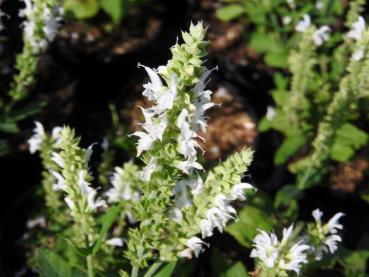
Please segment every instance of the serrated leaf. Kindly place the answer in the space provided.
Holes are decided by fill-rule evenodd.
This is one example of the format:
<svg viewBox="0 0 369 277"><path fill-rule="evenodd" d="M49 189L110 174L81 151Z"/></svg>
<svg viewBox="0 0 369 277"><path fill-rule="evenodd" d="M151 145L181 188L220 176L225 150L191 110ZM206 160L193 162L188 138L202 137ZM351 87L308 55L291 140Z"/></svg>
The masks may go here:
<svg viewBox="0 0 369 277"><path fill-rule="evenodd" d="M233 4L221 8L216 11L216 14L217 18L223 21L230 21L237 18L237 17L241 16L244 12L245 11L243 6L235 4Z"/></svg>
<svg viewBox="0 0 369 277"><path fill-rule="evenodd" d="M226 227L225 231L231 235L242 245L246 247L250 247L252 240L258 233L258 229L262 229L266 231L271 231L272 225L269 219L269 216L259 209L255 207L250 206L246 206L240 211L238 221L235 222Z"/></svg>
<svg viewBox="0 0 369 277"><path fill-rule="evenodd" d="M87 275L83 272L69 265L66 261L56 254L48 250L40 249L37 252L37 265L39 270L40 276L45 277L86 277Z"/></svg>
<svg viewBox="0 0 369 277"><path fill-rule="evenodd" d="M353 155L355 151L366 145L369 139L368 134L358 128L350 123L346 123L337 131L337 135L333 146L331 150L331 158L335 160L340 162L349 160Z"/></svg>
<svg viewBox="0 0 369 277"><path fill-rule="evenodd" d="M100 0L100 4L102 9L107 13L115 24L116 24L120 23L123 17L123 7L123 0Z"/></svg>

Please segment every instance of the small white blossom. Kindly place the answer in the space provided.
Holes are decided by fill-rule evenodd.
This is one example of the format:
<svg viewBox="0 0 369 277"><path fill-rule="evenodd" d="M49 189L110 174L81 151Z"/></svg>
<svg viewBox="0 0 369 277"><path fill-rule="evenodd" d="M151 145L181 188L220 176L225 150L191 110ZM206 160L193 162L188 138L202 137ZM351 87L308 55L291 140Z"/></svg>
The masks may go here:
<svg viewBox="0 0 369 277"><path fill-rule="evenodd" d="M225 196L220 194L215 197L215 206L209 209L206 213L206 218L201 221L201 225L202 235L203 238L207 237L212 236L214 228L217 228L219 232L223 232L223 230L227 223L231 219L236 219L236 211L228 202Z"/></svg>
<svg viewBox="0 0 369 277"><path fill-rule="evenodd" d="M180 257L185 257L189 259L193 258L192 257L192 252L196 258L198 257L200 253L204 251L203 248L204 245L207 246L207 244L197 237L192 237L184 244L189 248L187 248L181 252L179 254Z"/></svg>
<svg viewBox="0 0 369 277"><path fill-rule="evenodd" d="M64 177L62 175L55 171L51 171L51 174L56 178L56 182L57 183L53 184L52 189L56 191L59 190L66 191L67 187Z"/></svg>
<svg viewBox="0 0 369 277"><path fill-rule="evenodd" d="M115 203L124 200L126 201L133 200L135 201L139 199L139 193L135 191L131 188L131 184L127 183L124 183L122 178L124 174L124 172L123 168L119 167L115 167L115 171L113 175L110 180L113 186L113 187L109 189L106 193L106 195L108 198L108 202L111 203Z"/></svg>
<svg viewBox="0 0 369 277"><path fill-rule="evenodd" d="M355 61L359 61L364 57L365 53L365 47L363 46L361 47L352 54L352 59Z"/></svg>
<svg viewBox="0 0 369 277"><path fill-rule="evenodd" d="M65 164L64 160L61 155L55 152L52 153L52 158L51 158L56 164L62 168L64 168Z"/></svg>
<svg viewBox="0 0 369 277"><path fill-rule="evenodd" d="M321 260L324 253L329 253L333 254L337 249L337 244L342 241L341 237L337 234L339 230L343 229L343 226L338 222L340 218L345 215L342 213L338 213L329 220L327 224L322 225L321 220L323 214L318 208L312 212L312 214L315 220L315 228L319 235L320 245L317 245L314 250L316 260Z"/></svg>
<svg viewBox="0 0 369 277"><path fill-rule="evenodd" d="M270 268L274 267L274 265L278 257L279 253L278 247L279 243L277 236L273 233L270 234L270 235L266 232L260 229L260 233L253 239L253 245L254 247L251 252L250 257L254 258L258 258L269 268Z"/></svg>
<svg viewBox="0 0 369 277"><path fill-rule="evenodd" d="M33 130L33 136L28 140L29 148L30 153L33 154L37 151L40 150L42 142L46 135L44 129L43 125L40 122L36 121L34 122L36 126Z"/></svg>
<svg viewBox="0 0 369 277"><path fill-rule="evenodd" d="M245 183L240 183L233 186L230 192L229 199L230 200L245 200L246 198L244 192L247 189L255 189L251 184Z"/></svg>
<svg viewBox="0 0 369 277"><path fill-rule="evenodd" d="M283 228L283 236L280 242L277 237L272 231L271 235L261 229L260 232L253 240L253 244L254 248L251 252L250 257L257 258L268 268L272 268L276 269L276 272L282 271L294 271L297 273L299 273L303 263L307 263L307 251L311 248L306 244L304 244L301 240L291 246L290 241L292 236L293 230L293 224L288 228Z"/></svg>
<svg viewBox="0 0 369 277"><path fill-rule="evenodd" d="M267 107L266 117L268 120L272 120L275 116L276 115L276 111L275 111L274 107L270 106Z"/></svg>
<svg viewBox="0 0 369 277"><path fill-rule="evenodd" d="M363 36L365 30L366 24L364 18L361 16L359 16L357 21L353 23L351 30L347 33L348 38L351 38L357 41L361 40Z"/></svg>
<svg viewBox="0 0 369 277"><path fill-rule="evenodd" d="M309 15L308 14L304 14L303 17L303 19L298 22L295 28L296 31L299 32L305 32L311 25L311 20Z"/></svg>
<svg viewBox="0 0 369 277"><path fill-rule="evenodd" d="M293 0L286 0L289 6L293 9L295 8L295 1Z"/></svg>
<svg viewBox="0 0 369 277"><path fill-rule="evenodd" d="M153 157L147 165L147 166L144 167L141 173L141 179L146 182L150 181L152 173L157 169L157 158Z"/></svg>
<svg viewBox="0 0 369 277"><path fill-rule="evenodd" d="M196 161L195 157L192 157L188 159L188 160L180 162L177 162L175 165L178 169L182 170L184 173L189 174L190 170L191 170L194 168L200 170L204 169L203 168L202 165L197 162Z"/></svg>
<svg viewBox="0 0 369 277"><path fill-rule="evenodd" d="M45 228L46 226L46 220L44 216L41 216L37 217L33 219L28 220L26 224L27 228L28 229L32 229L36 227L36 226L40 226L41 228Z"/></svg>
<svg viewBox="0 0 369 277"><path fill-rule="evenodd" d="M322 10L324 7L324 2L322 0L318 0L315 5L315 8L318 10Z"/></svg>
<svg viewBox="0 0 369 277"><path fill-rule="evenodd" d="M113 238L108 240L107 239L106 244L113 246L119 247L123 247L124 241L122 238Z"/></svg>
<svg viewBox="0 0 369 277"><path fill-rule="evenodd" d="M65 197L64 200L69 208L69 209L73 211L75 207L75 205L73 201L73 200L68 197Z"/></svg>
<svg viewBox="0 0 369 277"><path fill-rule="evenodd" d="M59 145L60 143L60 139L61 141L60 135L62 128L63 127L57 126L53 128L51 134L52 134L52 138L55 140L56 140L56 145Z"/></svg>
<svg viewBox="0 0 369 277"><path fill-rule="evenodd" d="M324 26L321 27L314 32L313 37L314 44L317 46L321 46L323 43L329 39L330 29L329 27L324 25Z"/></svg>
<svg viewBox="0 0 369 277"><path fill-rule="evenodd" d="M158 93L162 90L163 86L163 84L157 72L150 68L142 65L140 64L137 65L140 67L144 67L144 68L149 76L150 80L150 82L144 85L144 89L143 95L147 97L150 101L156 100L158 96Z"/></svg>
<svg viewBox="0 0 369 277"><path fill-rule="evenodd" d="M290 16L287 16L283 17L282 21L284 25L288 25L292 22L292 18Z"/></svg>
<svg viewBox="0 0 369 277"><path fill-rule="evenodd" d="M95 210L99 207L106 207L106 202L100 198L95 199L97 193L94 189L90 187L90 183L86 180L86 172L82 169L79 173L78 185L80 189L82 195L86 196L87 198L87 203L89 207L91 210Z"/></svg>

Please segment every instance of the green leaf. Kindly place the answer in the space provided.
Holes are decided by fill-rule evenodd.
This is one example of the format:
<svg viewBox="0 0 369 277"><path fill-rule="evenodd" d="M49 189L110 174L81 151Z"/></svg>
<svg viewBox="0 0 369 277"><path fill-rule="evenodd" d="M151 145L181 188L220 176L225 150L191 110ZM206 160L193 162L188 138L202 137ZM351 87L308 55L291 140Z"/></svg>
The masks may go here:
<svg viewBox="0 0 369 277"><path fill-rule="evenodd" d="M37 252L37 265L39 270L40 276L45 277L86 277L87 275L81 271L69 265L66 261L56 254L48 250L40 249Z"/></svg>
<svg viewBox="0 0 369 277"><path fill-rule="evenodd" d="M223 21L230 21L240 16L244 13L244 7L240 6L242 5L233 4L221 8L216 11L216 14L217 18Z"/></svg>
<svg viewBox="0 0 369 277"><path fill-rule="evenodd" d="M176 262L170 262L160 269L154 276L155 277L170 277L172 274L176 266Z"/></svg>
<svg viewBox="0 0 369 277"><path fill-rule="evenodd" d="M115 24L119 24L121 21L123 17L123 0L100 0L100 4L102 9L107 13Z"/></svg>
<svg viewBox="0 0 369 277"><path fill-rule="evenodd" d="M341 162L349 160L353 155L355 151L367 144L369 138L368 134L358 128L350 123L346 123L337 131L337 135L333 146L330 154L332 159Z"/></svg>
<svg viewBox="0 0 369 277"><path fill-rule="evenodd" d="M5 121L0 123L0 132L8 133L12 134L17 133L20 131L17 125L14 121Z"/></svg>
<svg viewBox="0 0 369 277"><path fill-rule="evenodd" d="M238 261L229 269L227 271L225 275L227 277L241 277L246 276L244 277L250 276L246 270L242 262Z"/></svg>
<svg viewBox="0 0 369 277"><path fill-rule="evenodd" d="M110 208L107 212L101 219L102 225L99 235L99 236L94 245L92 250L92 254L95 255L98 251L100 249L101 245L104 240L107 233L109 229L112 225L119 214L121 210L121 206L117 205Z"/></svg>
<svg viewBox="0 0 369 277"><path fill-rule="evenodd" d="M99 5L98 0L65 0L64 3L64 9L66 13L70 13L74 17L77 19L81 20L91 18L95 16L96 16L100 9Z"/></svg>
<svg viewBox="0 0 369 277"><path fill-rule="evenodd" d="M272 225L270 221L269 216L261 210L255 207L250 206L246 206L240 211L238 221L233 223L226 227L225 231L231 235L242 245L246 247L250 247L252 240L257 234L259 229L267 231L272 231Z"/></svg>
<svg viewBox="0 0 369 277"><path fill-rule="evenodd" d="M283 186L277 193L274 202L274 207L277 209L281 207L284 204L288 206L291 201L293 201L298 198L299 194L301 193L295 186L291 185L286 185L288 186Z"/></svg>
<svg viewBox="0 0 369 277"><path fill-rule="evenodd" d="M288 65L288 61L287 63L288 57L288 52L286 51L282 51L280 52L269 52L265 55L264 60L267 65L278 68L286 68Z"/></svg>
<svg viewBox="0 0 369 277"><path fill-rule="evenodd" d="M306 142L306 138L301 135L294 135L296 136L291 136L287 137L277 151L274 158L274 162L277 166L284 163L302 147Z"/></svg>

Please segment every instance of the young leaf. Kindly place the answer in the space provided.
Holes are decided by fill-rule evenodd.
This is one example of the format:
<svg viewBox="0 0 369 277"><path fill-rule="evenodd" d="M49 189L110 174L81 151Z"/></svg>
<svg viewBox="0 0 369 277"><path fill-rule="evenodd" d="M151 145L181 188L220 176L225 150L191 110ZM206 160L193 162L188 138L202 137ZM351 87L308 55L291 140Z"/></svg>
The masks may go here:
<svg viewBox="0 0 369 277"><path fill-rule="evenodd" d="M240 16L244 13L244 7L240 6L242 5L233 4L221 8L216 11L216 15L218 18L219 19L223 21L230 21Z"/></svg>
<svg viewBox="0 0 369 277"><path fill-rule="evenodd" d="M97 0L66 0L63 5L66 12L72 14L76 19L80 19L81 20L93 17L98 13L100 8Z"/></svg>

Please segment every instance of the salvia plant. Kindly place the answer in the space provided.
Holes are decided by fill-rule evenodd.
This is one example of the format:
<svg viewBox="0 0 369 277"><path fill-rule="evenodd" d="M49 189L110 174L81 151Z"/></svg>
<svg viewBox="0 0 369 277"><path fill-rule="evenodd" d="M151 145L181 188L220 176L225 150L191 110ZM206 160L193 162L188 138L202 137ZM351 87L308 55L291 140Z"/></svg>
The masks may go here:
<svg viewBox="0 0 369 277"><path fill-rule="evenodd" d="M47 46L55 37L62 17L62 10L58 0L43 0L39 1L29 0L23 0L24 7L20 10L19 15L24 20L22 24L23 30L23 45L22 52L16 56L16 63L15 67L16 71L8 95L4 96L0 100L0 132L8 134L12 134L20 131L17 123L40 110L45 104L38 101L20 105L18 104L28 96L28 90L34 85L36 70L40 54L46 50ZM8 151L8 146L6 140L0 140L0 154L4 153ZM1 12L0 16L4 16Z"/></svg>
<svg viewBox="0 0 369 277"><path fill-rule="evenodd" d="M350 28L345 35L337 34L338 40L332 42L334 35L330 27L325 25L318 27L314 26L309 15L305 14L296 26L296 30L301 36L299 45L291 51L289 58L289 68L292 75L290 80L279 74L275 75L277 88L272 94L276 104L275 108L269 106L266 116L259 125L262 131L272 128L283 133L286 137L275 157L275 164L286 163L291 156L304 152L308 148L312 149L306 157L294 160L289 169L297 175L297 186L301 191L319 182L329 168L328 164L332 161L342 162L349 160L357 150L364 146L368 139L368 135L356 126L355 122L360 116L358 109L359 104L367 98L367 81L365 76L367 63L366 52L367 29L364 18L358 14L362 9L363 1L352 1L347 17L346 24ZM348 133L353 134L347 139ZM351 19L356 16L356 20ZM308 141L312 141L311 146Z"/></svg>
<svg viewBox="0 0 369 277"><path fill-rule="evenodd" d="M212 169L206 171L198 160L199 140L203 139L196 134L198 130L205 131L207 126L205 111L216 106L209 100L212 92L206 89L206 84L212 70L206 69L203 64L207 43L204 39L206 31L201 23L190 26L190 31L181 33L185 43L172 46L172 58L166 65L153 69L141 65L149 75L150 81L145 85L143 94L154 104L148 109L141 108L145 121L141 124L142 130L129 135L137 138L137 157L141 158L144 166L138 166L130 162L115 168L111 179L112 187L102 193L92 185L93 179L89 166L93 145L86 149L80 148L80 140L75 134L74 130L68 127L54 128L51 135L47 134L40 123L36 123L34 134L29 141L31 152L39 151L44 165L43 182L47 205L51 211L49 219L51 226L62 226L61 236L75 248L79 254L79 258L71 258L69 251L56 249L52 252L44 250L38 251L38 264L40 272L47 276L49 271L45 264L59 255L64 255L58 260L69 264L68 270L80 270L89 276L108 271L115 252L114 248L124 246L119 256L122 261L120 274L125 277L130 270L132 276L138 276L140 271L150 266L145 276L150 276L165 262L174 262L178 260L195 258L210 245L203 240L213 235L215 230L222 232L229 220L237 219L237 211L230 203L237 200L245 200L245 190L254 190L253 186L241 180L252 160L252 150L245 150L233 155ZM59 212L57 218L52 215Z"/></svg>

